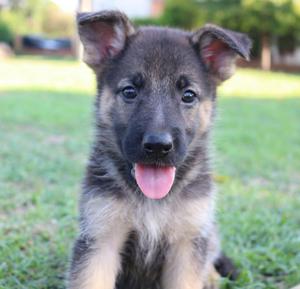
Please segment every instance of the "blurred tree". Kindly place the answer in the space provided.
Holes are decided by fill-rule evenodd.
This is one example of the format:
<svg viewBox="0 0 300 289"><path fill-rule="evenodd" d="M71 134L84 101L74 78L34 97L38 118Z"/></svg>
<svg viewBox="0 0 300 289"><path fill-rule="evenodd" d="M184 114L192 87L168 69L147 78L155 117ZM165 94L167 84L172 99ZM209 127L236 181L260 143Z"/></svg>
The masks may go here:
<svg viewBox="0 0 300 289"><path fill-rule="evenodd" d="M182 28L187 29L191 29L195 27L199 21L199 7L197 3L193 0L184 0L186 1L178 0L166 0L165 8L162 15L159 17L139 18L133 19L135 25L143 25L150 26L148 25L161 26L166 26Z"/></svg>
<svg viewBox="0 0 300 289"><path fill-rule="evenodd" d="M6 20L1 17L0 20L0 42L4 42L10 44L12 44L13 38L13 33L11 29L7 23Z"/></svg>
<svg viewBox="0 0 300 289"><path fill-rule="evenodd" d="M0 11L0 41L2 41L12 45L14 41L16 35L22 34L26 32L27 28L25 19L23 14L18 11L11 12L13 11L10 10L4 9Z"/></svg>
<svg viewBox="0 0 300 289"><path fill-rule="evenodd" d="M164 12L159 22L165 25L176 27L180 27L188 29L195 27L199 17L199 10L197 4L194 0L184 0L186 1L178 0L167 0Z"/></svg>
<svg viewBox="0 0 300 289"><path fill-rule="evenodd" d="M10 8L9 12L17 18L22 19L24 25L19 26L20 31L15 27L17 33L22 32L23 28L33 33L42 33L42 23L46 5L50 0L8 0L8 4Z"/></svg>
<svg viewBox="0 0 300 289"><path fill-rule="evenodd" d="M269 70L271 67L271 49L272 41L275 37L288 37L292 39L299 37L300 29L300 0L262 0L258 1L254 0L196 0L201 10L205 11L204 14L205 21L211 21L231 29L241 30L259 39L261 47L261 65L263 69Z"/></svg>
<svg viewBox="0 0 300 289"><path fill-rule="evenodd" d="M75 30L74 15L65 13L53 2L49 2L45 5L44 10L43 17L41 25L42 25L42 32L48 36L55 37L73 37L75 33Z"/></svg>
<svg viewBox="0 0 300 289"><path fill-rule="evenodd" d="M73 19L73 15L69 15L65 13L53 2L49 0L8 0L8 9L2 9L0 12L0 40L11 44L17 35L28 34L44 34L53 37L70 37L74 35L75 31L75 27Z"/></svg>

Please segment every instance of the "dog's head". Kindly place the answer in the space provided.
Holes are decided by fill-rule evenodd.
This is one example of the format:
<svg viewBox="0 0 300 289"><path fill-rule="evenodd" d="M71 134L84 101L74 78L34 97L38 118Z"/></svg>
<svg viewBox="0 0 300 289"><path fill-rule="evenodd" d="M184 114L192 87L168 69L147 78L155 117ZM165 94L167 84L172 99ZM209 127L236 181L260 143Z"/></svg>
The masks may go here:
<svg viewBox="0 0 300 289"><path fill-rule="evenodd" d="M251 42L245 35L212 25L207 25L193 33L175 29L147 27L136 29L123 13L112 11L105 11L97 13L84 13L78 15L79 34L84 47L84 61L93 68L97 76L99 93L97 104L97 116L99 125L103 130L107 128L115 133L102 136L110 141L106 142L108 149L116 144L116 149L125 161L135 169L135 176L137 183L145 195L151 198L163 198L169 191L176 175L176 169L183 165L188 155L203 143L209 129L214 110L216 85L231 76L234 71L235 61L238 55L248 60Z"/></svg>

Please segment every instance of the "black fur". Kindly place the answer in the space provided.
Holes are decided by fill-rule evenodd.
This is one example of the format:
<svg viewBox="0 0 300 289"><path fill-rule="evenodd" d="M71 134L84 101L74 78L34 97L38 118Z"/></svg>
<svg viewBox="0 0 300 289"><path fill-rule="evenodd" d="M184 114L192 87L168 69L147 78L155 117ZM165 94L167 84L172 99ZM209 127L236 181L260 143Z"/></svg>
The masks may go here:
<svg viewBox="0 0 300 289"><path fill-rule="evenodd" d="M136 232L131 232L122 252L123 261L122 264L122 271L119 275L117 281L116 288L119 289L129 288L132 289L160 289L160 278L163 264L165 256L165 252L167 251L167 244L163 241L157 246L155 254L150 261L145 264L145 261L147 253L139 248L138 241L138 237Z"/></svg>
<svg viewBox="0 0 300 289"><path fill-rule="evenodd" d="M239 275L239 271L238 270L234 264L232 260L223 253L219 256L219 257L215 262L215 267L218 272L222 277L226 277L233 281L237 279Z"/></svg>
<svg viewBox="0 0 300 289"><path fill-rule="evenodd" d="M216 87L219 82L229 77L232 73L231 65L237 55L249 58L250 40L244 35L211 25L206 26L194 33L168 28L147 27L135 29L124 14L117 12L105 11L93 14L87 13L78 16L79 33L85 48L85 60L95 71L98 84L98 95L95 103L96 135L83 184L83 191L80 205L81 213L81 236L75 244L69 279L76 278L85 268L89 255L93 253L94 237L102 240L95 231L89 233L89 201L101 198L103 202L112 200L117 203L126 203L132 215L132 205L147 208L148 201L139 188L132 174L133 166L137 163L160 166L176 166L176 177L171 190L166 198L155 202L156 209L168 205L171 200L184 206L186 202L213 199L213 183L209 157L210 125L213 121L216 104ZM151 257L148 261L147 243L141 246L140 242L141 232L132 227L121 250L122 261L121 268L116 280L116 289L174 289L161 287L162 272L166 257L172 245L167 232L162 232L160 237L151 248ZM213 218L208 216L206 228L212 231L203 233L200 229L188 241L192 248L192 259L197 261L196 267L215 261L215 266L221 275L234 279L238 276L232 262L223 254L216 259L219 248L214 242L216 231ZM158 132L171 135L172 149L167 153L148 153L143 145L145 135ZM193 103L186 103L181 99L186 90L192 90L196 96ZM134 99L125 99L123 92L127 86L134 88L138 96ZM177 229L170 219L169 230ZM113 234L115 228L111 227L105 235ZM176 212L172 212L179 221L186 216L177 216ZM137 218L143 219L145 212ZM100 217L94 213L93 218ZM193 225L192 221L185 226ZM134 220L133 225L140 220ZM206 111L201 108L206 106ZM127 215L128 221L131 216Z"/></svg>

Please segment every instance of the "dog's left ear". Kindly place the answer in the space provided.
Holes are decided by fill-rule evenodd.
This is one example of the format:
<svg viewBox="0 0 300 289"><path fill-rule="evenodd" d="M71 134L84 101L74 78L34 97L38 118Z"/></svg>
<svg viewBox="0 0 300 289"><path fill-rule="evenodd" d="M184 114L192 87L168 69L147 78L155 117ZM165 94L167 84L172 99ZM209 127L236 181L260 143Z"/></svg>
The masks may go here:
<svg viewBox="0 0 300 289"><path fill-rule="evenodd" d="M192 34L191 39L192 45L197 49L204 64L215 81L219 83L229 78L233 75L235 68L235 64L237 56L240 56L245 59L249 60L251 46L252 42L245 34L239 33L210 24L204 25L204 27Z"/></svg>
<svg viewBox="0 0 300 289"><path fill-rule="evenodd" d="M110 10L93 13L81 13L77 14L78 32L84 48L84 61L94 69L102 66L107 60L115 57L124 49L127 38L135 33L135 29L125 14L117 11L108 11Z"/></svg>

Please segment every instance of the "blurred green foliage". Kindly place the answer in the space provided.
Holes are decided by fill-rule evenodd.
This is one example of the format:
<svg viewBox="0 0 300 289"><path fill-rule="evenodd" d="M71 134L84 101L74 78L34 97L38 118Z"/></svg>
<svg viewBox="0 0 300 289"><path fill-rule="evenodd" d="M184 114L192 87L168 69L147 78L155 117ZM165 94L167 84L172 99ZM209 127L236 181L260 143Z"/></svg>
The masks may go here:
<svg viewBox="0 0 300 289"><path fill-rule="evenodd" d="M9 0L9 6L0 10L0 41L2 41L11 44L17 35L30 34L41 34L53 37L70 37L74 35L75 30L75 26L73 22L73 15L66 14L57 7L55 3L49 0L29 0L25 1L19 0Z"/></svg>
<svg viewBox="0 0 300 289"><path fill-rule="evenodd" d="M134 19L134 23L138 25L160 25L174 27L178 27L182 28L191 29L195 27L199 19L199 5L193 0L184 0L186 1L178 0L166 0L166 4L163 15L158 18Z"/></svg>
<svg viewBox="0 0 300 289"><path fill-rule="evenodd" d="M268 37L270 43L277 38L278 43L282 43L281 48L284 50L291 50L299 43L300 37L300 14L299 10L300 4L300 0L262 0L258 1L250 0L229 0L225 1L211 0L197 0L202 11L206 11L202 14L207 22L212 22L234 30L238 30L249 34L254 39L256 43L261 44L262 37Z"/></svg>
<svg viewBox="0 0 300 289"><path fill-rule="evenodd" d="M49 36L52 37L74 37L75 33L75 19L74 14L67 14L63 12L58 8L54 2L48 2L47 6L46 7L46 13L44 13L44 15L42 23L42 30L44 34Z"/></svg>
<svg viewBox="0 0 300 289"><path fill-rule="evenodd" d="M137 25L145 25L166 26L175 27L189 29L194 29L195 25L199 19L199 7L195 1L191 0L181 1L183 0L166 0L166 6L164 12L162 16L158 18L146 18L134 19L134 23Z"/></svg>
<svg viewBox="0 0 300 289"><path fill-rule="evenodd" d="M136 23L141 24L163 25L167 26L180 27L187 29L191 29L199 27L208 22L218 24L229 29L238 30L249 34L254 41L255 45L253 52L254 55L259 54L262 37L268 37L270 43L276 38L280 44L279 48L284 51L293 49L296 45L300 43L300 0L223 0L167 0L165 10L162 16L158 19L149 19L145 22L137 19Z"/></svg>
<svg viewBox="0 0 300 289"><path fill-rule="evenodd" d="M15 35L21 34L26 31L26 27L24 24L24 20L25 20L22 14L17 11L15 13L11 13L11 11L7 10L0 12L0 41L2 41L10 44L13 42Z"/></svg>
<svg viewBox="0 0 300 289"><path fill-rule="evenodd" d="M195 25L197 23L197 19L199 19L199 11L197 3L194 1L189 0L185 1L179 0L168 0L166 3L166 8L162 17L161 21L163 25L166 25L174 27L183 27L187 29L192 29Z"/></svg>
<svg viewBox="0 0 300 289"><path fill-rule="evenodd" d="M11 42L13 39L13 33L11 29L11 28L3 18L0 18L0 41L6 42L7 43L11 43Z"/></svg>

